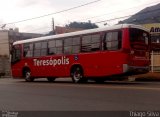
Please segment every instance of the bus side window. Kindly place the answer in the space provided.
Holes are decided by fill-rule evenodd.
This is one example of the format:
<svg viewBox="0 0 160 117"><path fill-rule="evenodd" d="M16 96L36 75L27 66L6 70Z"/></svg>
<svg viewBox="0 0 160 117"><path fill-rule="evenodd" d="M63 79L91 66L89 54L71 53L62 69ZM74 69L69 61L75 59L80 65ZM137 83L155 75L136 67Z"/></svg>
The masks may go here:
<svg viewBox="0 0 160 117"><path fill-rule="evenodd" d="M117 31L113 32L107 32L104 37L103 42L103 50L117 50L121 48L122 36L122 35L121 31Z"/></svg>
<svg viewBox="0 0 160 117"><path fill-rule="evenodd" d="M111 49L112 39L112 32L107 32L104 37L103 42L103 46L104 50L110 50Z"/></svg>
<svg viewBox="0 0 160 117"><path fill-rule="evenodd" d="M41 56L46 56L48 54L48 50L47 45L48 47L48 42L46 41L42 41L41 46Z"/></svg>
<svg viewBox="0 0 160 117"><path fill-rule="evenodd" d="M81 52L80 51L80 44L81 40L80 42L80 36L75 37L73 39L72 48L72 52L73 54Z"/></svg>
<svg viewBox="0 0 160 117"><path fill-rule="evenodd" d="M34 57L37 57L41 55L41 45L42 47L41 42L37 42L35 43L34 44Z"/></svg>
<svg viewBox="0 0 160 117"><path fill-rule="evenodd" d="M71 38L68 38L64 39L64 54L71 54L72 52L73 38L69 37Z"/></svg>
<svg viewBox="0 0 160 117"><path fill-rule="evenodd" d="M55 40L51 40L53 41L49 41L48 44L48 55L52 55L56 53L56 44Z"/></svg>
<svg viewBox="0 0 160 117"><path fill-rule="evenodd" d="M100 34L88 34L90 35L83 36L82 39L82 43L81 52L90 52L99 51L100 49L100 42L101 42L100 38Z"/></svg>
<svg viewBox="0 0 160 117"><path fill-rule="evenodd" d="M64 54L75 54L80 52L80 37L78 36L76 37L71 37L64 39Z"/></svg>
<svg viewBox="0 0 160 117"><path fill-rule="evenodd" d="M61 54L62 54L62 52L63 48L62 50L63 44L63 40L59 39L60 40L52 40L48 42L48 55Z"/></svg>
<svg viewBox="0 0 160 117"><path fill-rule="evenodd" d="M32 57L33 55L33 43L29 43L29 45L27 42L25 45L24 43L23 56L24 57Z"/></svg>
<svg viewBox="0 0 160 117"><path fill-rule="evenodd" d="M91 42L92 40L90 39L92 39L91 36L92 35L86 35L82 37L82 41L81 52L90 52L91 50L91 45L92 47Z"/></svg>
<svg viewBox="0 0 160 117"><path fill-rule="evenodd" d="M95 51L99 51L100 49L100 42L101 42L100 38L100 34L95 34L93 35L92 36L92 49L90 50Z"/></svg>
<svg viewBox="0 0 160 117"><path fill-rule="evenodd" d="M57 40L56 41L56 54L62 54L63 52L63 47L62 49L63 45L63 40L61 39Z"/></svg>

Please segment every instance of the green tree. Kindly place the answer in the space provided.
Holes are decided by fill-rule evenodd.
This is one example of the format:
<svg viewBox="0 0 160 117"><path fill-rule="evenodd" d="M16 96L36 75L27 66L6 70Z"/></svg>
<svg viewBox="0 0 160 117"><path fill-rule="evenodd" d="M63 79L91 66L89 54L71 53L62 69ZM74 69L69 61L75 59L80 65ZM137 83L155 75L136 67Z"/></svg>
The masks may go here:
<svg viewBox="0 0 160 117"><path fill-rule="evenodd" d="M87 22L79 22L73 21L75 22L71 22L71 23L66 25L65 27L70 28L76 28L85 29L89 29L98 28L98 26L94 23L89 22L91 21Z"/></svg>

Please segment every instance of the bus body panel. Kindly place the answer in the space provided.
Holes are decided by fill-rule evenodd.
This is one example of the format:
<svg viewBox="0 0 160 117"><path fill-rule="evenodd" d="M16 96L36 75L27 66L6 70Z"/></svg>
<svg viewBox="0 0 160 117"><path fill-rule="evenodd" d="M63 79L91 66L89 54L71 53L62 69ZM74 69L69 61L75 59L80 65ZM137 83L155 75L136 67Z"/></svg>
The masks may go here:
<svg viewBox="0 0 160 117"><path fill-rule="evenodd" d="M106 76L115 74L119 74L123 72L122 69L122 65L124 62L126 57L125 56L125 55L120 52L110 52L102 51L102 52L91 54L93 53L88 54L80 55L80 58L83 60L80 60L80 62L83 67L85 72L85 76ZM120 59L117 59L117 57L118 55L119 56L118 58ZM109 61L111 62L108 62Z"/></svg>
<svg viewBox="0 0 160 117"><path fill-rule="evenodd" d="M55 57L49 56L51 57L31 58L24 59L18 64L17 64L15 68L12 67L13 70L12 70L14 77L18 77L18 76L22 77L22 70L24 67L28 67L31 71L32 76L35 77L58 77L66 77L70 76L70 72L72 65L81 65L84 71L84 76L88 77L99 76L106 76L115 74L119 74L123 73L123 65L127 60L127 55L123 53L121 53L121 51L116 52L118 51L113 52L101 51L103 52L88 53L76 55L60 56ZM44 60L45 61L52 60L51 58L54 58L54 60L60 60L64 57L68 59L69 57L69 64L67 65L43 65ZM75 56L78 57L78 60L75 60ZM14 69L18 67L19 69L16 70ZM41 63L41 64L38 63L42 62Z"/></svg>

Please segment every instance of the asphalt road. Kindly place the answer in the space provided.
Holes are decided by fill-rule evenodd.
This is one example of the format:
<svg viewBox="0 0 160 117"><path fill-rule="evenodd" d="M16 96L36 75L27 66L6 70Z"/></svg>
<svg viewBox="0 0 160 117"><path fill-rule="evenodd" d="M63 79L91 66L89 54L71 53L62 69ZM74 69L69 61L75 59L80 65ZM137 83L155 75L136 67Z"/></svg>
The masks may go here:
<svg viewBox="0 0 160 117"><path fill-rule="evenodd" d="M0 79L0 110L29 111L118 111L145 110L149 111L156 110L160 110L160 82L106 82L103 84L97 84L93 82L82 84L73 84L70 80L58 79L53 83L50 83L46 80L40 79L34 82L30 83L26 82L23 80L7 78L5 79Z"/></svg>

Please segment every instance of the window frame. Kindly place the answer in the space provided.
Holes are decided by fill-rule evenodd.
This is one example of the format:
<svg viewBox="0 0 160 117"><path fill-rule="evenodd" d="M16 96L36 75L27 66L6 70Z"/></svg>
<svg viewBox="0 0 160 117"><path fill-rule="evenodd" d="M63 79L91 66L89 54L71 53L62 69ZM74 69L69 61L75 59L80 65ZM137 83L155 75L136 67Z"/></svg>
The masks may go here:
<svg viewBox="0 0 160 117"><path fill-rule="evenodd" d="M116 30L104 31L103 34L103 38L102 47L104 51L116 51L121 50L122 46L122 30L120 29L118 29ZM108 33L112 33L111 39L112 38L113 38L113 33L118 33L116 38L118 39L113 39L112 39L108 41L106 40L107 36L106 38L107 34ZM118 46L112 46L113 45L115 44L112 44L112 42L118 42L117 45ZM107 48L107 44L110 43L111 43L111 44L111 47ZM116 48L117 49L112 49L112 48Z"/></svg>
<svg viewBox="0 0 160 117"><path fill-rule="evenodd" d="M56 39L52 39L48 40L48 46L47 51L48 49L47 54L48 56L53 55L59 55L63 54L63 53L64 39L62 38L58 38ZM54 46L51 47L49 46L50 42L53 42L51 41L55 41ZM59 45L58 46L56 42L58 41L61 41L61 44ZM51 49L52 49L56 50L52 52L54 53L50 53L53 51L50 52ZM62 49L61 50L61 51L58 50Z"/></svg>
<svg viewBox="0 0 160 117"><path fill-rule="evenodd" d="M101 42L102 42L102 38L101 38L101 32L96 32L96 33L89 33L89 34L82 35L81 41L82 40L82 42L81 42L81 53L86 53L86 52L89 52L90 53L90 52L97 52L97 51L101 51L101 47L102 45ZM83 38L84 36L90 36L90 43L87 42L87 43L83 43ZM93 38L92 38L94 35L99 35L99 42L97 41L97 42L93 42ZM99 46L99 49L95 50L94 49L96 49L96 48L92 48L94 44L98 44L97 46ZM89 50L87 50L86 48L87 48L87 45ZM98 43L99 43L99 44ZM86 44L86 45L85 45ZM86 46L86 47L85 46ZM85 49L86 49L86 50Z"/></svg>
<svg viewBox="0 0 160 117"><path fill-rule="evenodd" d="M64 50L64 54L76 54L80 53L81 45L81 36L79 35L77 36L72 36L64 38L64 45L63 46ZM69 38L71 41L71 43L66 45L65 44L65 39L67 41ZM77 47L76 50L77 50L79 51L74 51L75 49L74 47ZM75 43L74 44L75 41L73 40L79 40ZM67 49L65 48L69 48L69 52ZM77 49L78 48L80 49Z"/></svg>
<svg viewBox="0 0 160 117"><path fill-rule="evenodd" d="M107 32L108 33L112 33L112 37L114 32L118 33L117 35L118 35L116 40L106 41L107 42L118 42L115 47L110 47L109 51L115 51L121 49L122 47L122 30L120 29L116 29L118 30L107 31L91 33L84 34L71 36L59 38L50 39L46 40L29 43L29 44L33 44L33 50L30 49L29 51L31 52L31 56L25 56L25 58L28 57L35 57L48 56L53 55L70 54L87 53L89 53L101 51L105 50L104 47L104 42L106 39ZM40 43L39 46L41 45L41 47L35 47L36 45L36 43ZM88 39L89 41L87 42L85 38L86 36L90 37ZM66 42L68 41L69 38L71 41L70 43ZM119 34L120 32L121 34L120 40L119 37ZM43 53L44 49L46 51L44 55ZM44 46L43 48L43 43L47 43ZM117 49L113 49L111 48L116 48L117 46ZM36 51L40 51L38 53L38 55ZM118 43L120 43L120 48ZM68 52L66 51L69 50ZM112 43L111 45L113 45ZM78 41L75 41L76 40Z"/></svg>
<svg viewBox="0 0 160 117"><path fill-rule="evenodd" d="M35 56L33 56L34 52L34 43L24 43L23 46L23 57L26 58L30 58ZM30 56L27 56L27 53L30 52ZM25 46L28 47L26 46L27 44L29 48L25 48ZM30 46L31 44L32 46L33 47ZM24 50L27 49L29 50ZM26 51L27 51L27 52L26 53Z"/></svg>

